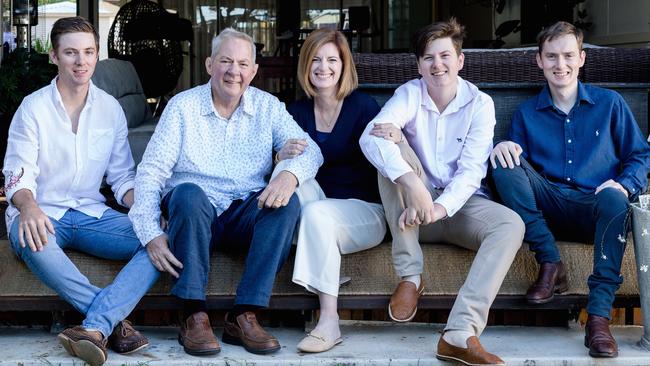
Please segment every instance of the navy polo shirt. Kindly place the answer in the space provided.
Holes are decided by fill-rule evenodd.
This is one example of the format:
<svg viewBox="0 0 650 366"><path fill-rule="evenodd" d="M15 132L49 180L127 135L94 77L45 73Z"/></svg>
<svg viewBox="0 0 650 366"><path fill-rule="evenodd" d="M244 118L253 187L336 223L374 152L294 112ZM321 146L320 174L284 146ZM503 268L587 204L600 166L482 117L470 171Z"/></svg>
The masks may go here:
<svg viewBox="0 0 650 366"><path fill-rule="evenodd" d="M622 97L614 91L579 83L577 100L570 112L566 114L554 106L548 85L536 96L523 103L514 114L510 130L510 139L520 145L523 150L522 156L541 174L557 184L587 191L593 190L610 178L620 183L633 196L646 190L650 150L629 108Z"/></svg>

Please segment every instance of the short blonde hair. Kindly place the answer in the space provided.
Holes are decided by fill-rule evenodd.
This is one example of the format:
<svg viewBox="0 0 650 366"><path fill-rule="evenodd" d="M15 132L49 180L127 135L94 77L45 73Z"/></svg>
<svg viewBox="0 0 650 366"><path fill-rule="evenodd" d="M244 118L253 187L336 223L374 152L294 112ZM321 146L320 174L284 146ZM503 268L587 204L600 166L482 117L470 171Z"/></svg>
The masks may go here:
<svg viewBox="0 0 650 366"><path fill-rule="evenodd" d="M236 30L230 27L223 30L216 36L212 39L211 48L211 57L214 58L222 44L226 39L240 39L248 42L251 45L252 61L254 64L256 60L256 47L253 38L247 34Z"/></svg>
<svg viewBox="0 0 650 366"><path fill-rule="evenodd" d="M298 81L308 97L312 98L317 95L317 91L309 79L309 77L314 55L318 52L319 48L328 43L333 43L338 49L342 63L342 69L340 78L338 84L338 90L335 97L340 100L351 94L357 88L358 84L357 74L348 42L343 34L339 31L328 29L317 29L311 33L305 40L301 48L298 64L297 73Z"/></svg>

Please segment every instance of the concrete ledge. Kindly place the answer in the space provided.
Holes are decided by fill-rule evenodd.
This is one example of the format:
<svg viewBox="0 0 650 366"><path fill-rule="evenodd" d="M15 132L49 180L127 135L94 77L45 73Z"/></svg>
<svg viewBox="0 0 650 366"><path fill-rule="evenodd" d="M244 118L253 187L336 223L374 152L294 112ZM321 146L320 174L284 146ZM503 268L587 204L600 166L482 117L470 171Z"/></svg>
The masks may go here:
<svg viewBox="0 0 650 366"><path fill-rule="evenodd" d="M211 357L197 357L186 355L176 341L177 329L173 328L145 327L140 329L150 338L151 346L132 355L118 355L110 350L107 365L296 365L304 366L319 365L452 365L436 360L434 352L443 325L422 323L398 324L383 322L366 322L344 321L342 329L344 342L328 352L319 354L298 354L295 347L304 334L300 329L268 328L281 342L282 348L278 353L268 356L259 356L248 353L240 347L223 344L221 354ZM573 322L570 328L506 327L488 327L480 339L486 349L500 356L510 365L563 365L567 366L598 365L650 365L650 353L639 348L635 345L642 335L642 328L635 326L615 327L611 328L619 344L619 358L597 360L589 357L583 343L584 330ZM80 360L69 356L57 341L55 335L44 330L21 328L0 328L0 365L80 365ZM215 333L219 339L223 330L215 327Z"/></svg>

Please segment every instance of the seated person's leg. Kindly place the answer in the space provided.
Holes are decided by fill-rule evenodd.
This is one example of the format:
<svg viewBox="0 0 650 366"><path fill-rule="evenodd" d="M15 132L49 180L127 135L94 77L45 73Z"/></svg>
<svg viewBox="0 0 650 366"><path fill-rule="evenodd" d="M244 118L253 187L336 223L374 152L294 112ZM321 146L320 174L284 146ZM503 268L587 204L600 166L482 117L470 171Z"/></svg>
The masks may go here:
<svg viewBox="0 0 650 366"><path fill-rule="evenodd" d="M58 221L50 218L55 230L55 235L48 234L48 243L44 245L42 251L34 252L27 246L21 248L18 237L20 216L15 218L10 230L9 237L12 248L38 278L65 300L85 315L101 289L91 284L88 280L69 259L62 249L68 245L71 234L71 225L69 221L69 211Z"/></svg>
<svg viewBox="0 0 650 366"><path fill-rule="evenodd" d="M293 234L300 215L300 204L296 195L292 195L287 205L276 209L268 208L258 209L257 204L260 191L245 200L236 202L221 216L225 230L219 244L235 249L248 249L244 272L238 286L233 313L229 313L226 318L223 339L227 343L242 345L249 352L263 354L274 352L280 349L280 345L276 338L266 332L257 322L254 310L268 306L276 274L288 257L292 243Z"/></svg>

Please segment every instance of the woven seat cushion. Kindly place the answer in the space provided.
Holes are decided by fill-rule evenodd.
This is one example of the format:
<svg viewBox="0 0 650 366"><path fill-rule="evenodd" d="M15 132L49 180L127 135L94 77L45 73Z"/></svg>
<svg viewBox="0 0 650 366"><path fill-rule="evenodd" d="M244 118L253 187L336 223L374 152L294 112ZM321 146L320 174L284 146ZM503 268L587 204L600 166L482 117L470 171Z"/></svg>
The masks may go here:
<svg viewBox="0 0 650 366"><path fill-rule="evenodd" d="M377 247L363 252L343 256L341 274L352 278L350 284L341 288L340 295L390 295L397 284L398 280L393 270L390 243L384 243ZM423 277L425 284L425 295L454 295L462 285L474 257L474 252L454 246L441 244L422 244L425 257L425 270ZM0 296L24 296L55 295L52 291L40 282L14 254L6 240L0 242L0 290ZM593 247L589 245L563 242L558 245L563 259L568 268L569 294L579 294L584 295L588 293L586 279L591 272ZM243 269L244 257L240 255L233 255L216 252L213 257L207 295L234 295ZM537 268L532 254L524 247L519 252L500 290L501 295L523 295L528 287L536 278ZM122 263L98 259L81 253L69 252L70 257L95 286L104 286L109 284L124 264ZM624 282L619 291L618 295L639 295L631 240L628 244L622 267ZM293 269L293 256L277 276L274 291L275 295L305 294L305 289L290 282ZM164 274L156 285L150 290L150 294L167 295L172 284L170 276Z"/></svg>

